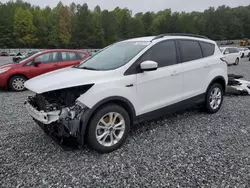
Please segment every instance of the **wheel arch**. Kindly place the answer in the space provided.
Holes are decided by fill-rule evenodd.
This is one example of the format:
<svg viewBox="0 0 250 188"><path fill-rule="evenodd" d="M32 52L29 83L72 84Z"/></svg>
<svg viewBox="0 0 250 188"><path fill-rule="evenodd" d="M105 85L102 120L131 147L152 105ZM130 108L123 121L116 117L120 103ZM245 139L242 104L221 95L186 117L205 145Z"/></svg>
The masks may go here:
<svg viewBox="0 0 250 188"><path fill-rule="evenodd" d="M8 87L10 83L10 81L11 79L16 76L22 76L26 78L28 80L29 79L26 75L22 74L13 74L10 76L9 77L7 80Z"/></svg>
<svg viewBox="0 0 250 188"><path fill-rule="evenodd" d="M226 91L226 82L224 78L225 77L219 76L218 76L214 78L210 83L207 88L206 92L206 94L209 88L210 88L212 84L217 83L221 84L224 92Z"/></svg>
<svg viewBox="0 0 250 188"><path fill-rule="evenodd" d="M103 99L96 104L90 109L85 113L83 115L81 119L81 133L83 137L89 124L89 123L97 110L98 110L104 106L110 104L116 104L122 107L127 111L131 121L131 124L134 124L136 121L136 114L135 109L132 103L127 99L123 97L119 96L114 96Z"/></svg>

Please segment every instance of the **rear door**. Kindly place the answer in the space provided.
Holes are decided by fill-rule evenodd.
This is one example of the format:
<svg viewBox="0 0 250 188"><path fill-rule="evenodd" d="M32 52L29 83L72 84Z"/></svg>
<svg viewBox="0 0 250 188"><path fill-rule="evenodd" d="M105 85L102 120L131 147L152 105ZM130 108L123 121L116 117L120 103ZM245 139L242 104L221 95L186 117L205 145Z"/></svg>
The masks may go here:
<svg viewBox="0 0 250 188"><path fill-rule="evenodd" d="M186 40L179 40L179 46L181 53L183 69L183 78L184 82L183 87L183 99L189 99L195 97L199 97L200 95L205 93L207 87L205 83L207 79L207 75L209 74L210 70L208 70L212 68L211 60L208 56L214 53L214 48L213 44L210 48L208 47L212 44L193 40L188 40L184 39ZM202 50L204 47L204 53Z"/></svg>
<svg viewBox="0 0 250 188"><path fill-rule="evenodd" d="M41 75L42 74L55 70L59 68L58 58L59 56L58 52L47 52L49 53L45 53L38 56L32 60L26 65L29 65L29 72L30 78ZM36 61L40 61L42 63L37 66L34 66L34 64Z"/></svg>
<svg viewBox="0 0 250 188"><path fill-rule="evenodd" d="M79 63L80 61L77 53L75 52L63 51L65 52L60 52L61 56L59 57L61 58L60 61L60 68L63 68L73 66Z"/></svg>

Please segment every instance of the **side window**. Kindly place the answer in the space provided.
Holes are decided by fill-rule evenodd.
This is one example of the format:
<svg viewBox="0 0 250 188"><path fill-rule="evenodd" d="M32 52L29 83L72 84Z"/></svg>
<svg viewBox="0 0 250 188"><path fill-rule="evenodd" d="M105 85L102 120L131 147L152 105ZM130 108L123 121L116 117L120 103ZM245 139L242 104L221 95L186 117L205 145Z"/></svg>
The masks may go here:
<svg viewBox="0 0 250 188"><path fill-rule="evenodd" d="M228 48L226 49L225 49L224 53L230 53L229 48Z"/></svg>
<svg viewBox="0 0 250 188"><path fill-rule="evenodd" d="M233 48L229 48L229 53L232 54L230 53L235 53L235 50Z"/></svg>
<svg viewBox="0 0 250 188"><path fill-rule="evenodd" d="M61 52L63 62L64 61L68 61L69 59L68 54L65 52Z"/></svg>
<svg viewBox="0 0 250 188"><path fill-rule="evenodd" d="M77 56L76 53L72 52L61 52L62 56L62 60L64 61L68 61L77 60Z"/></svg>
<svg viewBox="0 0 250 188"><path fill-rule="evenodd" d="M180 40L180 47L182 55L183 61L184 62L186 62L199 59L203 58L202 52L199 44L197 41L185 40Z"/></svg>
<svg viewBox="0 0 250 188"><path fill-rule="evenodd" d="M248 51L248 49L244 49L244 51Z"/></svg>
<svg viewBox="0 0 250 188"><path fill-rule="evenodd" d="M200 42L201 47L203 52L203 56L205 57L212 56L214 54L215 46L214 44L204 42Z"/></svg>
<svg viewBox="0 0 250 188"><path fill-rule="evenodd" d="M81 60L85 58L86 56L86 54L82 53L78 53Z"/></svg>
<svg viewBox="0 0 250 188"><path fill-rule="evenodd" d="M239 49L238 48L234 48L234 53L238 53L239 51Z"/></svg>
<svg viewBox="0 0 250 188"><path fill-rule="evenodd" d="M42 64L54 62L57 62L57 54L59 53L55 52L50 52L52 53L48 53L38 56L39 57L35 58L35 61L41 61Z"/></svg>
<svg viewBox="0 0 250 188"><path fill-rule="evenodd" d="M72 52L68 52L69 56L69 59L72 60L77 60L77 56L76 53Z"/></svg>
<svg viewBox="0 0 250 188"><path fill-rule="evenodd" d="M141 62L148 60L150 60L154 61L158 63L158 67L163 67L172 65L177 64L177 57L175 43L174 41L164 41L156 44L147 51L142 57L140 61Z"/></svg>

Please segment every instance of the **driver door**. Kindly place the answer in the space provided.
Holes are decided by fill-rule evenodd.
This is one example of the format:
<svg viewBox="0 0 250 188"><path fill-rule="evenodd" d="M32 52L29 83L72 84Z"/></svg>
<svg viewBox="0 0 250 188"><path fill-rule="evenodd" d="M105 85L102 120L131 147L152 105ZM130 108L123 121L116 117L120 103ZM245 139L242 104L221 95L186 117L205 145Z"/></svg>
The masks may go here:
<svg viewBox="0 0 250 188"><path fill-rule="evenodd" d="M183 87L182 66L179 62L177 55L176 46L176 42L173 40L167 40L156 44L147 51L138 61L138 65L146 60L150 60L158 63L158 69L153 71L142 72L137 74L137 80L136 84L137 92L137 99L138 115L144 115L150 112L157 116L161 116L161 112L156 111L173 104L180 102L182 100L183 92ZM147 119L147 115L142 119Z"/></svg>
<svg viewBox="0 0 250 188"><path fill-rule="evenodd" d="M35 77L48 72L53 71L57 69L58 69L59 65L58 64L58 52L50 52L48 53L42 54L33 59L33 64L34 65L30 66L30 78ZM40 61L41 63L39 65L35 66L34 64L36 61Z"/></svg>

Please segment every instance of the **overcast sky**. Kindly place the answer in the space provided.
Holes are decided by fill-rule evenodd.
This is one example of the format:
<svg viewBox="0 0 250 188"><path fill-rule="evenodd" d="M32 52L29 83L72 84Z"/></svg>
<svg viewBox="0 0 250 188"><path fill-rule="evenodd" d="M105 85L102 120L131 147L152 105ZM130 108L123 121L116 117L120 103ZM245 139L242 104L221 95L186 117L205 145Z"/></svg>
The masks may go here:
<svg viewBox="0 0 250 188"><path fill-rule="evenodd" d="M92 11L97 4L103 9L113 10L114 8L118 6L122 8L128 7L133 13L150 11L157 11L165 9L170 8L174 11L202 11L206 9L210 6L218 7L220 5L226 5L232 7L243 5L250 5L250 0L74 0L75 4L82 4L86 2ZM39 6L44 7L48 5L52 7L56 6L59 0L26 0L26 1ZM60 0L66 5L71 4L72 0ZM9 0L0 0L0 2L6 2Z"/></svg>

